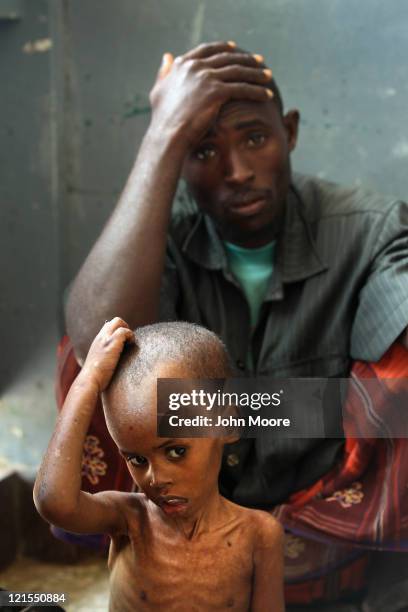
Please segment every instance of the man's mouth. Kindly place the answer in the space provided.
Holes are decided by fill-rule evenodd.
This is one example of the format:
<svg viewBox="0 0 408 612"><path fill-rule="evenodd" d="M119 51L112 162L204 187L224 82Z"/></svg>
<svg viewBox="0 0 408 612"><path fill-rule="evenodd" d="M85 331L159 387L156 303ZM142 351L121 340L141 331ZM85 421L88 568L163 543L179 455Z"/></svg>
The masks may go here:
<svg viewBox="0 0 408 612"><path fill-rule="evenodd" d="M174 514L181 513L187 508L188 504L188 499L183 497L175 496L161 496L155 500L158 506L168 515Z"/></svg>
<svg viewBox="0 0 408 612"><path fill-rule="evenodd" d="M232 198L228 199L225 204L230 211L237 215L246 216L250 216L258 213L266 204L268 193L262 190L243 194L237 194Z"/></svg>
<svg viewBox="0 0 408 612"><path fill-rule="evenodd" d="M230 210L235 214L243 216L251 216L257 214L265 205L267 201L263 198L258 199L248 202L243 202L237 203L231 206Z"/></svg>

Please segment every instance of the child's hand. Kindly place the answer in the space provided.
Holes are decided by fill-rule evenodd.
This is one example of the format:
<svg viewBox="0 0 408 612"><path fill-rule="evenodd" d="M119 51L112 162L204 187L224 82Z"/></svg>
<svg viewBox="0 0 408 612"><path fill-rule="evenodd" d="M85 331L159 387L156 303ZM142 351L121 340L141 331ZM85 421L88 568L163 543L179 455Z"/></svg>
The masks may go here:
<svg viewBox="0 0 408 612"><path fill-rule="evenodd" d="M98 387L99 392L104 391L111 379L123 349L126 342L133 343L135 342L134 334L125 321L119 317L115 317L111 321L107 321L93 341L90 348L80 375L85 376L87 380L94 382Z"/></svg>

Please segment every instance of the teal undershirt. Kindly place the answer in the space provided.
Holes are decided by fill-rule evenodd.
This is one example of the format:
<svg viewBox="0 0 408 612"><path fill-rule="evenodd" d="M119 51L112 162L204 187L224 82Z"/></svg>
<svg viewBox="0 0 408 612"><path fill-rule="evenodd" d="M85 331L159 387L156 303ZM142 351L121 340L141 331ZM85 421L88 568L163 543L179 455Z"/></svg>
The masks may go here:
<svg viewBox="0 0 408 612"><path fill-rule="evenodd" d="M275 241L259 248L244 248L224 241L229 268L240 285L245 295L249 305L250 313L251 329L253 330L257 323L261 306L265 297L273 273L274 261Z"/></svg>

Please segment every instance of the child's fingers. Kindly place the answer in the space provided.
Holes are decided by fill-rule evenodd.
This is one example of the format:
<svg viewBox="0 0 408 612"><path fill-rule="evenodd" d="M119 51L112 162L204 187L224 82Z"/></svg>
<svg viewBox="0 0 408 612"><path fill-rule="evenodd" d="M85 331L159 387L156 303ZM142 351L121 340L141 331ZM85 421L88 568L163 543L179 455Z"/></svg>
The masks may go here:
<svg viewBox="0 0 408 612"><path fill-rule="evenodd" d="M123 345L127 342L132 343L136 342L135 341L135 336L133 331L127 327L119 327L113 332L108 340L108 344Z"/></svg>
<svg viewBox="0 0 408 612"><path fill-rule="evenodd" d="M107 330L111 331L112 333L117 329L121 327L130 329L129 328L129 326L122 318L118 317L114 317L114 318L106 322L104 326L103 327Z"/></svg>
<svg viewBox="0 0 408 612"><path fill-rule="evenodd" d="M106 339L110 337L115 330L121 327L130 329L128 325L122 318L118 317L114 317L113 319L105 321L105 322L98 334L99 338Z"/></svg>

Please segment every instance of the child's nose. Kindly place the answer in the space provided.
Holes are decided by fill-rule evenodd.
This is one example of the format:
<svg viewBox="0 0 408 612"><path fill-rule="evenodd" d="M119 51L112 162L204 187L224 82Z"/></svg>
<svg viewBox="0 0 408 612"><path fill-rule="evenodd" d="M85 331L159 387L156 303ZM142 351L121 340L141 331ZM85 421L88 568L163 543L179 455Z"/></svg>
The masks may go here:
<svg viewBox="0 0 408 612"><path fill-rule="evenodd" d="M171 480L158 468L154 469L151 467L147 475L147 479L149 487L162 491L167 488L172 484Z"/></svg>

